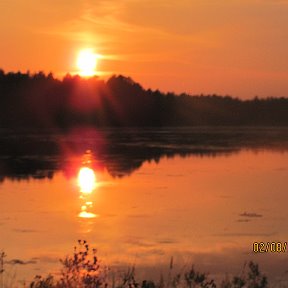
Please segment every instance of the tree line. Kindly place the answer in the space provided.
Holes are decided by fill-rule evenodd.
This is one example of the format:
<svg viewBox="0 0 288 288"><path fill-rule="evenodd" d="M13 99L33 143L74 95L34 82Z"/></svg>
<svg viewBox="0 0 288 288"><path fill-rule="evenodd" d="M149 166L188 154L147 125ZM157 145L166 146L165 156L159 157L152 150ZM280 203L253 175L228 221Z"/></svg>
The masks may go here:
<svg viewBox="0 0 288 288"><path fill-rule="evenodd" d="M288 126L288 98L283 97L279 98L271 97L263 99L256 98L248 100L243 100L229 96L211 95L190 95L183 93L178 95L172 92L164 93L158 90L145 89L129 77L114 75L105 81L97 77L85 78L78 76L67 75L61 80L55 78L51 73L47 75L41 72L35 74L16 72L6 73L0 69L0 128L32 127L37 128L60 128L64 129L76 126L89 125L99 127L126 127L132 126L136 127L187 126L234 126L240 125L249 126Z"/></svg>

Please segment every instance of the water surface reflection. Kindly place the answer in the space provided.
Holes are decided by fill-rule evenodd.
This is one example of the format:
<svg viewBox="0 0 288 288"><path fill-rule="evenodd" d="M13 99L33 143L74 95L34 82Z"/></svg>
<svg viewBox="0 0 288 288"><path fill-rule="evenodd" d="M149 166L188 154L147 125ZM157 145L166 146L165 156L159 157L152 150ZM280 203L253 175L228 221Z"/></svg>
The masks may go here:
<svg viewBox="0 0 288 288"><path fill-rule="evenodd" d="M114 177L121 177L129 175L141 167L147 161L154 161L158 162L161 158L178 156L185 157L193 155L200 157L214 157L238 153L242 150L262 151L269 150L283 152L288 150L288 128L268 127L253 128L241 127L208 127L194 128L133 129L112 129L100 130L90 129L78 130L65 134L41 134L25 133L17 135L11 132L1 135L0 150L0 182L7 178L12 180L33 179L51 179L56 171L62 170L69 177L74 177L78 172L79 166L72 162L79 159L86 150L90 148L86 161L89 161L89 152L97 159L97 169L105 169ZM21 145L18 144L21 139Z"/></svg>
<svg viewBox="0 0 288 288"><path fill-rule="evenodd" d="M87 219L98 217L98 215L92 212L93 210L93 201L91 200L93 195L91 195L95 190L97 187L97 181L95 171L90 167L93 166L93 156L90 150L87 150L85 154L83 155L82 166L79 170L77 178L77 181L80 193L79 198L82 202L81 207L81 212L77 215L81 218L89 218Z"/></svg>
<svg viewBox="0 0 288 288"><path fill-rule="evenodd" d="M120 142L115 146L108 146L109 152L99 153L98 146L82 138L65 146L68 152L63 160L38 156L36 163L39 171L47 159L55 164L53 177L22 178L26 181L15 181L15 170L9 170L0 186L0 248L4 248L10 259L21 259L27 262L32 261L43 270L35 271L29 265L22 268L32 276L49 271L58 264L58 259L68 253L78 239L85 239L98 249L101 257L110 264L128 265L132 263L139 267L153 268L166 265L173 255L175 263L195 263L199 269L216 274L237 273L245 260L254 259L270 277L283 277L288 266L287 254L257 255L251 251L254 241L265 242L286 242L288 238L287 225L288 214L286 206L287 198L288 145L275 141L272 146L248 144L248 135L240 145L235 139L232 145L209 146L209 137L205 145L196 145L194 137L200 133L194 133L189 141L185 138L179 140L180 144L170 134L170 140L165 144L154 141L158 136L150 136L150 146L143 147L143 142L136 144L139 137L124 144ZM73 144L82 146L81 153L74 153ZM33 176L37 169L32 168L28 174ZM22 163L23 156L13 157ZM16 175L22 175L21 168ZM40 166L38 160L44 161Z"/></svg>

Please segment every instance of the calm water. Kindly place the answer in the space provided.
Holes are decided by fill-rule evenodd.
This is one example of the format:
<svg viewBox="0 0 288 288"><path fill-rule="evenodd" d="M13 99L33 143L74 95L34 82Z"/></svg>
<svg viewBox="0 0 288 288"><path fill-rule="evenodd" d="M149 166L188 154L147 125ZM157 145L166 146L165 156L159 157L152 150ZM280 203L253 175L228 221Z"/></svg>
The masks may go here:
<svg viewBox="0 0 288 288"><path fill-rule="evenodd" d="M171 130L148 130L144 132L110 130L105 132L93 131L75 131L67 136L24 134L20 145L19 138L7 133L2 137L9 145L3 145L1 155L0 211L0 246L8 255L7 260L22 260L18 265L7 264L8 271L16 271L18 279L28 279L37 274L45 274L55 271L60 267L58 259L72 253L77 239L85 239L97 249L100 257L106 265L136 265L141 273L151 275L156 266L157 278L163 269L168 266L172 255L175 263L180 267L194 263L198 269L216 276L240 272L245 261L255 260L263 271L278 283L287 279L288 253L273 253L255 254L252 248L253 242L288 242L287 219L288 160L287 129L247 130L224 129L212 130Z"/></svg>

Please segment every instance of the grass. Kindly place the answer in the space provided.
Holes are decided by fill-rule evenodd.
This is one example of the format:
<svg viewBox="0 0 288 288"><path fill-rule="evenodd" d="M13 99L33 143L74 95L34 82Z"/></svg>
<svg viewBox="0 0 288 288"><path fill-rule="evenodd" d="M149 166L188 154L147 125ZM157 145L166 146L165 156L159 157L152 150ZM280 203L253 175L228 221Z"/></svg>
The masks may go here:
<svg viewBox="0 0 288 288"><path fill-rule="evenodd" d="M89 244L84 240L78 240L78 245L74 247L73 254L60 260L62 265L61 271L57 277L50 274L44 277L37 275L28 286L24 283L22 287L29 288L117 288L269 288L267 277L260 272L258 265L252 262L245 265L241 274L228 278L227 277L217 284L214 279L211 279L208 274L197 271L193 266L185 272L179 273L174 273L173 266L173 261L171 261L168 274L166 278L161 275L160 280L157 282L150 280L138 280L135 271L135 267L129 267L124 274L115 276L115 272L107 267L102 267L99 262L96 249L90 248ZM4 259L6 256L4 252L0 252L0 288L11 288L17 287L12 284L4 286L4 278L5 274L4 263Z"/></svg>

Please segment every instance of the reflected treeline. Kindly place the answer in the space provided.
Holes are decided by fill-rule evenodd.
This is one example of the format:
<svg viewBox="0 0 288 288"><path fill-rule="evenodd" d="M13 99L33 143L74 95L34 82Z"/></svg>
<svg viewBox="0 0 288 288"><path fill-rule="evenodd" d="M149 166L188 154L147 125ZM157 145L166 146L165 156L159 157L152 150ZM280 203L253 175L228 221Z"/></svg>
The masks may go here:
<svg viewBox="0 0 288 288"><path fill-rule="evenodd" d="M0 127L13 129L22 127L53 129L68 129L72 127L90 125L98 127L116 126L129 127L189 126L210 125L214 126L237 125L261 126L266 125L288 125L288 98L274 98L246 100L241 100L227 96L209 95L196 95L192 96L184 93L177 95L173 93L164 93L157 90L144 89L130 78L122 76L113 76L106 81L97 78L83 79L81 77L68 75L61 80L55 79L51 73L47 75L41 72L32 75L28 73L5 73L0 69Z"/></svg>
<svg viewBox="0 0 288 288"><path fill-rule="evenodd" d="M251 149L256 152L265 149L274 150L279 152L288 150L288 128L167 128L157 129L153 128L137 129L78 129L65 134L39 134L2 132L0 147L0 177L2 181L6 178L17 180L33 178L39 179L44 178L52 178L55 171L62 170L67 177L75 177L78 172L82 157L87 149L91 150L97 170L106 169L114 177L121 177L130 174L137 169L146 161L153 161L158 162L163 157L172 157L176 156L187 157L192 155L202 157L217 157L223 155L230 155L238 152L242 149Z"/></svg>

